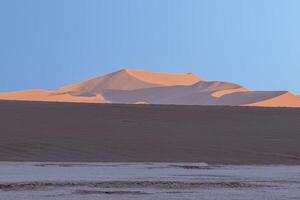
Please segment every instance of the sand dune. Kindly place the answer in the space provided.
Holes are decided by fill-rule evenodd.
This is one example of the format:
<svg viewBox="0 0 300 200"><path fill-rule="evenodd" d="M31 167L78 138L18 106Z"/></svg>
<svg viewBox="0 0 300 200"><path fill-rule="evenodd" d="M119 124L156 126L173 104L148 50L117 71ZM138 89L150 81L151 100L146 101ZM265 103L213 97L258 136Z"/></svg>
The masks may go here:
<svg viewBox="0 0 300 200"><path fill-rule="evenodd" d="M92 97L78 96L74 96L67 93L62 94L41 90L27 90L29 91L24 91L9 93L4 93L0 94L0 99L5 100L17 100L34 101L38 101L59 102L77 102L96 103L105 103L109 102L105 100L101 95L97 95Z"/></svg>
<svg viewBox="0 0 300 200"><path fill-rule="evenodd" d="M156 161L167 162L202 162L224 164L300 164L300 148L299 144L300 138L300 109L294 108L270 108L248 107L156 105L131 105L72 103L28 102L14 101L0 101L0 119L1 123L0 130L0 161L74 161L83 162L87 161L144 162Z"/></svg>
<svg viewBox="0 0 300 200"><path fill-rule="evenodd" d="M9 100L49 101L70 102L104 103L155 104L168 104L191 105L221 105L244 106L291 107L300 107L300 97L287 92L277 91L250 91L244 87L233 83L217 81L206 81L199 77L191 73L185 74L169 74L153 72L145 72L140 70L122 69L122 70L79 83L60 88L54 91L36 90L24 91L12 93L0 93L0 99Z"/></svg>
<svg viewBox="0 0 300 200"><path fill-rule="evenodd" d="M79 95L82 93L87 94L87 93L94 94L103 92L104 90L113 89L128 90L132 90L142 88L154 87L159 86L158 84L154 83L149 83L138 79L128 73L128 70L121 70L107 75L98 77L81 83L65 87L62 88L57 90L57 92L65 93L66 92L74 94Z"/></svg>
<svg viewBox="0 0 300 200"><path fill-rule="evenodd" d="M5 100L37 100L37 101L41 100L45 98L51 94L49 91L43 90L24 90L26 91L12 92L4 93L0 93L0 99Z"/></svg>
<svg viewBox="0 0 300 200"><path fill-rule="evenodd" d="M234 106L241 105L249 105L254 102L255 103L262 101L264 101L268 99L272 99L276 97L280 96L286 93L285 91L249 91L247 92L239 92L233 93L220 97L215 105L230 105ZM297 105L295 105L285 104L293 107L297 107Z"/></svg>
<svg viewBox="0 0 300 200"><path fill-rule="evenodd" d="M191 73L183 74L169 74L153 72L147 72L139 70L135 70L125 69L125 71L131 75L132 75L138 79L149 83L155 84L168 86L177 85L191 85L197 82L202 81L203 81L203 79Z"/></svg>
<svg viewBox="0 0 300 200"><path fill-rule="evenodd" d="M255 103L266 100L273 99L286 93L287 92L281 91L274 92L264 91L256 92L250 91L238 85L222 82L202 82L192 85L194 86L182 86L160 87L142 89L130 91L110 90L107 91L102 95L111 102L124 103L146 102L150 104L160 104L193 105L232 105L230 106L248 105L251 103ZM290 105L298 106L293 102L286 102ZM287 105L285 101L282 105ZM274 100L270 100L271 102Z"/></svg>
<svg viewBox="0 0 300 200"><path fill-rule="evenodd" d="M122 69L122 70L103 76L98 77L81 83L65 87L58 90L58 92L69 92L76 93L80 94L82 92L86 93L87 92L94 94L96 93L100 93L106 90L116 89L121 90L133 90L142 88L146 88L157 87L167 85L190 85L202 80L201 78L196 76L192 74L166 74L149 72L145 72L136 70Z"/></svg>
<svg viewBox="0 0 300 200"><path fill-rule="evenodd" d="M273 98L262 101L260 101L256 103L250 104L250 106L256 106L273 107L286 107L286 105L294 105L294 107L300 107L300 99L299 97L288 92L286 92L281 95L277 96Z"/></svg>

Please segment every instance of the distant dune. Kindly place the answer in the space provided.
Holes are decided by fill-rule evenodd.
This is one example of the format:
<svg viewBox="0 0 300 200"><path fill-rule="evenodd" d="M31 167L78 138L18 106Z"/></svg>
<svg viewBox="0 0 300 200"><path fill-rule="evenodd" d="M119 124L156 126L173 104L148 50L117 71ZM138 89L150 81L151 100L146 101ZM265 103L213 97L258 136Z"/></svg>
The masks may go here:
<svg viewBox="0 0 300 200"><path fill-rule="evenodd" d="M83 162L87 161L148 162L156 161L165 162L204 162L216 164L300 164L300 148L299 144L300 138L300 108L273 108L251 107L168 105L144 105L68 103L33 102L11 101L0 101L0 161L74 161Z"/></svg>
<svg viewBox="0 0 300 200"><path fill-rule="evenodd" d="M79 83L60 88L54 91L36 90L24 91L8 93L0 93L0 99L5 100L17 100L40 101L74 102L97 103L120 103L137 104L141 103L148 104L166 104L189 105L221 105L244 106L284 107L300 107L300 97L286 91L250 91L244 87L233 83L217 81L207 81L191 73L183 74L170 74L151 72L146 72L138 70L122 69L122 70Z"/></svg>

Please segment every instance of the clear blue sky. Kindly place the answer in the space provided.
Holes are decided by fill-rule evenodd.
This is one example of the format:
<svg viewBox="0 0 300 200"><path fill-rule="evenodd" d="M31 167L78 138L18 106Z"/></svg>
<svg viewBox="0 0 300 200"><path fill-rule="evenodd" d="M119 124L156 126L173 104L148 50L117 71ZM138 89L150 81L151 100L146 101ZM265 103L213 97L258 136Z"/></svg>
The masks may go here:
<svg viewBox="0 0 300 200"><path fill-rule="evenodd" d="M87 79L125 67L152 71L182 73L193 72L209 80L219 80L235 82L254 90L288 90L300 94L300 0L294 0L0 0L0 91L8 91L34 88L55 89L64 85Z"/></svg>

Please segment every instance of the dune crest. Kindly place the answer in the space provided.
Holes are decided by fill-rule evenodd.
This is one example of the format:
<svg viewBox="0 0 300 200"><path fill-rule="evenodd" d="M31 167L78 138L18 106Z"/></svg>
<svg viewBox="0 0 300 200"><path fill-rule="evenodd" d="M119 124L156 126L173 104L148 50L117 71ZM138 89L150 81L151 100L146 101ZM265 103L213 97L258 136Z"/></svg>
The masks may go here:
<svg viewBox="0 0 300 200"><path fill-rule="evenodd" d="M123 69L118 71L86 81L59 89L57 92L69 92L74 93L89 92L93 94L100 93L106 90L133 90L137 89L163 86L180 85L190 85L202 80L201 78L195 75L191 74L167 74L141 71L137 70Z"/></svg>
<svg viewBox="0 0 300 200"><path fill-rule="evenodd" d="M99 103L116 103L139 104L167 104L190 105L220 105L243 106L283 107L300 107L300 96L295 95L285 91L250 91L246 88L240 85L228 82L214 81L206 81L192 73L182 74L172 74L153 72L148 72L124 68L118 71L101 76L85 81L60 88L54 91L38 90L29 90L16 92L0 93L0 99L5 100L49 101L66 102Z"/></svg>
<svg viewBox="0 0 300 200"><path fill-rule="evenodd" d="M183 74L170 74L154 72L147 72L139 70L137 70L123 69L125 70L130 74L136 78L145 82L151 83L152 84L156 84L165 86L182 85L191 85L200 81L203 81L203 79L191 73Z"/></svg>
<svg viewBox="0 0 300 200"><path fill-rule="evenodd" d="M241 88L229 89L219 91L212 93L212 96L217 97L221 97L225 95L231 94L237 92L247 92L248 90L246 88L242 87Z"/></svg>

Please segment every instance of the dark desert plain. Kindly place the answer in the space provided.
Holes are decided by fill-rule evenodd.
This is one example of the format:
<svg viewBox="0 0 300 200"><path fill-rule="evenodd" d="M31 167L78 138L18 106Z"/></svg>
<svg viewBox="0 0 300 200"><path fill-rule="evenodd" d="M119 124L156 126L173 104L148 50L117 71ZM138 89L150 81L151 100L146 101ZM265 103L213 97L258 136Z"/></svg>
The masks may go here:
<svg viewBox="0 0 300 200"><path fill-rule="evenodd" d="M117 104L69 103L41 102L9 101L0 101L0 161L33 161L76 162L205 162L211 164L235 164L248 165L281 164L296 165L300 164L300 108L237 107L233 106L198 106L176 105L139 105Z"/></svg>

